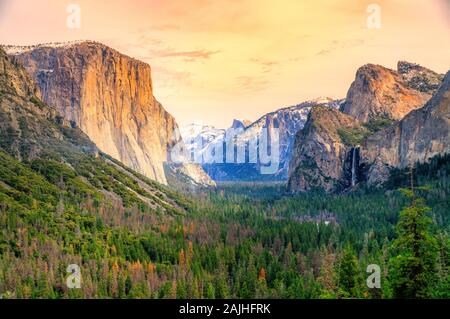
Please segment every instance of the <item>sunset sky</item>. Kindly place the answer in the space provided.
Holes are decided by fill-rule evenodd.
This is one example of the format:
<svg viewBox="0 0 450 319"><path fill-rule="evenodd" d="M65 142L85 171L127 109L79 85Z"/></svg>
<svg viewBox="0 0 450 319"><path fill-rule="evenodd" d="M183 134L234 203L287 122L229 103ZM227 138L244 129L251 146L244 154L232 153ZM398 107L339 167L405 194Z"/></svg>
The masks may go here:
<svg viewBox="0 0 450 319"><path fill-rule="evenodd" d="M95 0L0 0L0 44L29 44L86 39L100 41L126 54L149 63L152 67L154 94L182 126L191 122L201 122L222 127L228 127L234 117L255 120L264 113L320 96L343 98L359 66L374 62L394 69L398 60L406 60L421 64L442 73L450 69L450 0L277 0ZM67 28L67 6L73 2L81 7L81 29ZM367 28L368 4L377 3L381 9L381 29Z"/></svg>

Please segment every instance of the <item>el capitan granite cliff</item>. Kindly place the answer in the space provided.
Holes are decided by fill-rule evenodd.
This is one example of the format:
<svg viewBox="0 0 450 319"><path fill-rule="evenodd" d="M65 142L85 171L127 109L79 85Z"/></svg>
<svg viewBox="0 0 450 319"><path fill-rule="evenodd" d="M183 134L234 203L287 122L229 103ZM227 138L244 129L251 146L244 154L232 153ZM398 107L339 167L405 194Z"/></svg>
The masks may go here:
<svg viewBox="0 0 450 319"><path fill-rule="evenodd" d="M16 57L25 67L37 84L43 101L54 108L68 121L74 126L80 127L101 150L138 172L163 184L167 183L164 171L164 163L170 160L168 155L171 147L182 140L175 120L154 97L150 65L127 56L105 45L89 41L47 45L40 45L28 47L5 47L6 51ZM207 184L213 184L210 179Z"/></svg>

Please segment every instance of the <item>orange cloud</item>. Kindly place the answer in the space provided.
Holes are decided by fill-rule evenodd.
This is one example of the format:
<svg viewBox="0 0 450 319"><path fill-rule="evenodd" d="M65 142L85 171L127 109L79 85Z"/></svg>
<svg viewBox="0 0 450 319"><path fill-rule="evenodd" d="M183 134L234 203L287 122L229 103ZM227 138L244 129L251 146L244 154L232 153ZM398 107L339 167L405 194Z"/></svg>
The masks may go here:
<svg viewBox="0 0 450 319"><path fill-rule="evenodd" d="M261 77L244 76L240 76L235 78L237 82L237 86L241 91L246 92L252 92L259 91L265 88L268 83L267 81L260 78Z"/></svg>
<svg viewBox="0 0 450 319"><path fill-rule="evenodd" d="M151 51L151 55L157 57L182 57L192 59L194 60L199 59L208 59L213 55L220 53L219 49L215 51L207 50L185 51L163 50L153 50L155 51Z"/></svg>
<svg viewBox="0 0 450 319"><path fill-rule="evenodd" d="M317 54L318 55L327 55L336 50L341 49L351 48L365 44L363 39L352 39L348 40L347 38L347 40L337 41L338 40L333 40L329 46L325 49L320 50Z"/></svg>
<svg viewBox="0 0 450 319"><path fill-rule="evenodd" d="M257 64L261 66L263 74L264 73L268 73L272 71L274 65L279 65L279 62L268 60L261 58L252 58L248 60L250 61Z"/></svg>

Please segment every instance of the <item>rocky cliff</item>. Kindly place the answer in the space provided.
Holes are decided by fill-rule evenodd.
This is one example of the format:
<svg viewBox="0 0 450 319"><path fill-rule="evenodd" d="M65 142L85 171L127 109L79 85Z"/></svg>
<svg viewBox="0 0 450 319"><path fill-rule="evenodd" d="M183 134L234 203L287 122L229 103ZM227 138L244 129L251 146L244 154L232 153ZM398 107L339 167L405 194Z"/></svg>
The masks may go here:
<svg viewBox="0 0 450 319"><path fill-rule="evenodd" d="M72 128L54 109L49 107L40 100L39 91L26 71L17 59L9 57L0 47L0 148L19 160L31 160L44 154L51 155L61 149L75 149L97 155L98 150L95 145L80 131Z"/></svg>
<svg viewBox="0 0 450 319"><path fill-rule="evenodd" d="M342 190L350 186L350 177L346 175L350 147L347 143L342 135L342 130L359 132L365 130L357 120L350 116L343 113L336 109L319 106L312 108L304 128L298 132L296 137L293 154L289 169L289 174L288 189L292 192L303 192L318 189L323 189L327 191L337 191Z"/></svg>
<svg viewBox="0 0 450 319"><path fill-rule="evenodd" d="M62 116L74 126L79 126L101 150L133 169L161 183L166 183L163 164L168 158L168 149L181 140L175 120L154 97L150 65L124 55L104 45L94 42L77 42L65 44L45 45L21 48L11 47L5 49L17 57L36 81L39 87L43 101L55 108Z"/></svg>
<svg viewBox="0 0 450 319"><path fill-rule="evenodd" d="M427 93L431 95L435 93L442 82L444 77L444 74L439 74L431 70L416 64L404 61L399 61L397 67L397 71L402 77L407 86L418 91Z"/></svg>
<svg viewBox="0 0 450 319"><path fill-rule="evenodd" d="M379 65L368 64L358 69L355 80L352 84L347 94L346 101L343 105L342 111L362 122L367 122L372 119L377 119L382 118L386 119L399 120L411 111L421 107L428 101L431 96L428 90L420 91L414 88L412 84L414 80L408 82L404 79L408 77L416 78L409 69L403 67L406 63L400 64L403 74Z"/></svg>
<svg viewBox="0 0 450 319"><path fill-rule="evenodd" d="M231 127L231 128L236 129L244 129L248 126L252 124L251 121L247 120L244 120L234 119L232 124Z"/></svg>
<svg viewBox="0 0 450 319"><path fill-rule="evenodd" d="M121 220L123 212L133 206L145 208L147 218L150 212L165 212L169 214L181 214L186 213L179 195L131 170L99 151L93 142L79 128L75 128L52 108L40 100L34 82L16 58L8 56L0 47L0 201L6 211L18 207L22 215L32 210L50 209L55 214L54 205L60 200L67 199L67 206L76 203L77 211L85 213L81 205L91 205L94 199L102 208L111 207L117 221ZM61 216L53 215L61 220Z"/></svg>
<svg viewBox="0 0 450 319"><path fill-rule="evenodd" d="M306 191L317 188L332 192L345 190L364 180L372 185L385 181L392 167L404 167L417 161L425 161L434 155L448 152L449 142L448 102L445 81L437 92L443 76L420 66L406 62L399 62L397 72L380 66L369 64L360 68L348 92L346 101L339 111L317 108L312 112L304 129L297 134L294 153L290 166L288 187L293 192Z"/></svg>
<svg viewBox="0 0 450 319"><path fill-rule="evenodd" d="M389 170L394 167L399 168L404 168L417 162L426 162L432 157L438 154L450 153L450 72L448 72L438 90L433 96L431 100L422 108L411 112L400 121L368 137L366 141L361 145L360 158L360 169L365 172L365 178L369 184L374 185L385 181L389 175Z"/></svg>

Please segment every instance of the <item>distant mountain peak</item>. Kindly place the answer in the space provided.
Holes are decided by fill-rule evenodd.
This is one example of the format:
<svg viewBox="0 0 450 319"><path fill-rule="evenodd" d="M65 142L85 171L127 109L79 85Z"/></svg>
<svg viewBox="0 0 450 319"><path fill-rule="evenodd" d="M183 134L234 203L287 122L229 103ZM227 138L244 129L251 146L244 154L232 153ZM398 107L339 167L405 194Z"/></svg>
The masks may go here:
<svg viewBox="0 0 450 319"><path fill-rule="evenodd" d="M252 122L249 120L233 119L233 121L231 127L232 128L236 129L240 129L240 128L244 129L249 126Z"/></svg>
<svg viewBox="0 0 450 319"><path fill-rule="evenodd" d="M337 100L327 97L320 97L296 105L278 109L269 113L262 115L259 119L252 123L239 119L234 119L231 127L226 130L214 128L213 126L198 124L191 124L181 129L181 134L188 150L191 151L197 150L200 154L205 154L211 147L219 145L225 140L225 133L235 134L237 132L230 132L231 129L239 130L236 135L234 140L237 145L247 147L250 141L261 137L266 129L277 129L279 134L279 139L280 163L278 171L270 176L261 174L259 168L261 164L243 163L202 163L204 168L213 179L218 180L283 180L287 178L288 164L291 158L295 134L301 129L306 121L311 108L318 105L327 108L338 109L343 100Z"/></svg>

